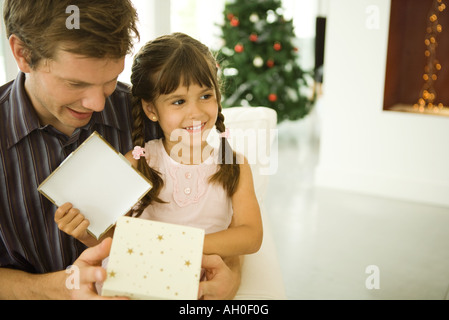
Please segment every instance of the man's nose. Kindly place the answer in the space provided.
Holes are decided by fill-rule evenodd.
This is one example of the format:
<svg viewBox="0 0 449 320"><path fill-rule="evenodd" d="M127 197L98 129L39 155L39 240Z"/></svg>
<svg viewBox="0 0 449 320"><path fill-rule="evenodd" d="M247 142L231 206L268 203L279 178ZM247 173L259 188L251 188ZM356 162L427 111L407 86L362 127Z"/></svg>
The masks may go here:
<svg viewBox="0 0 449 320"><path fill-rule="evenodd" d="M104 109L105 105L105 101L107 96L104 91L103 88L91 88L93 89L87 91L85 97L82 101L82 103L83 107L92 111L96 112L100 112Z"/></svg>

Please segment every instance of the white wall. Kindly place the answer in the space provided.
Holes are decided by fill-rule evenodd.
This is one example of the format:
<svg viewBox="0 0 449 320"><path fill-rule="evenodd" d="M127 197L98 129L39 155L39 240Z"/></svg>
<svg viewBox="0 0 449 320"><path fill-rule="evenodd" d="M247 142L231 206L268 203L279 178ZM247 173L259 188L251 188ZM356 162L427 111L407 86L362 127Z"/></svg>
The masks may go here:
<svg viewBox="0 0 449 320"><path fill-rule="evenodd" d="M130 83L131 70L134 56L145 43L158 37L159 36L170 33L170 1L152 0L132 0L133 3L137 11L139 18L138 28L140 35L140 43L137 43L134 48L134 52L132 55L128 55L125 61L125 67L124 72L120 75L119 80L123 82Z"/></svg>
<svg viewBox="0 0 449 320"><path fill-rule="evenodd" d="M10 48L6 34L5 28L3 20L3 0L0 0L0 60L0 85L16 78L18 72L18 68L16 63L11 52Z"/></svg>
<svg viewBox="0 0 449 320"><path fill-rule="evenodd" d="M225 5L225 0L170 0L171 4L171 32L183 32L195 38L214 50L218 50L222 47L223 43L220 37L221 33L221 28L220 26L223 22L223 12Z"/></svg>
<svg viewBox="0 0 449 320"><path fill-rule="evenodd" d="M390 0L332 0L329 5L325 66L321 152L317 175L317 185L377 195L440 205L449 206L449 118L436 116L382 111L386 64L390 9Z"/></svg>

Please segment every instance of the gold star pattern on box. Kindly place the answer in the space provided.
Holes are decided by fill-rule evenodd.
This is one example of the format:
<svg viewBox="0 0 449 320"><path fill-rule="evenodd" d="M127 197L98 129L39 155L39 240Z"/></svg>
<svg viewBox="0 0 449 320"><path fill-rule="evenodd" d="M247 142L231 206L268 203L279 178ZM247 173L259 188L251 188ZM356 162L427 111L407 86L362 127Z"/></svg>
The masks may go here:
<svg viewBox="0 0 449 320"><path fill-rule="evenodd" d="M188 300L197 299L198 288L201 271L201 263L204 238L204 230L184 226L126 217L121 217L117 223L107 269L107 279L103 285L102 296L127 296L133 299L177 299Z"/></svg>

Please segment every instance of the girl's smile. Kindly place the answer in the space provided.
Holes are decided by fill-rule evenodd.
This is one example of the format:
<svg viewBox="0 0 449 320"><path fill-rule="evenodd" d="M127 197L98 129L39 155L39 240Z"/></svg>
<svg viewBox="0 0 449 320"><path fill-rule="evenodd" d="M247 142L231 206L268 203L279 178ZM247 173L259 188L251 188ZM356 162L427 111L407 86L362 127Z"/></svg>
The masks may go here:
<svg viewBox="0 0 449 320"><path fill-rule="evenodd" d="M202 123L198 122L193 124L196 126L182 128L187 131L191 134L196 134L202 132L205 127L207 123L207 122Z"/></svg>

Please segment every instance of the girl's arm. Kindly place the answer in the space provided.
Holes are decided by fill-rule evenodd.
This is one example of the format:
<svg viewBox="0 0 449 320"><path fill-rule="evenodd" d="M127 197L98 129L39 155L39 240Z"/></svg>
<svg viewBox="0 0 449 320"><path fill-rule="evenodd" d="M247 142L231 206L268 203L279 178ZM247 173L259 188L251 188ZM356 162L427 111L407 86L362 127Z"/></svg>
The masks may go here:
<svg viewBox="0 0 449 320"><path fill-rule="evenodd" d="M236 192L232 197L233 217L230 227L226 230L207 235L205 236L204 251L205 254L217 254L223 257L248 254L254 253L258 251L262 243L263 235L263 228L259 205L256 196L254 188L252 174L250 166L245 159L245 163L240 165L240 177L238 186Z"/></svg>

